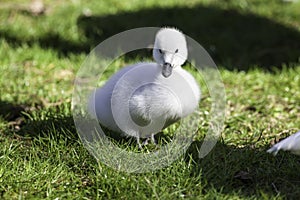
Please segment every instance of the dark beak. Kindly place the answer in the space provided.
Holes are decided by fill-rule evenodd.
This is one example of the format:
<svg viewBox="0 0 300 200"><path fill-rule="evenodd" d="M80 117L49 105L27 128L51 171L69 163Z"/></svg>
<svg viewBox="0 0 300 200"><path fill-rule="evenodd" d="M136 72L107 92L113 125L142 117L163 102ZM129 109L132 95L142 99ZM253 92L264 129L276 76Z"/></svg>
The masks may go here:
<svg viewBox="0 0 300 200"><path fill-rule="evenodd" d="M162 75L166 78L167 78L172 74L172 70L173 68L170 63L164 63L162 69Z"/></svg>

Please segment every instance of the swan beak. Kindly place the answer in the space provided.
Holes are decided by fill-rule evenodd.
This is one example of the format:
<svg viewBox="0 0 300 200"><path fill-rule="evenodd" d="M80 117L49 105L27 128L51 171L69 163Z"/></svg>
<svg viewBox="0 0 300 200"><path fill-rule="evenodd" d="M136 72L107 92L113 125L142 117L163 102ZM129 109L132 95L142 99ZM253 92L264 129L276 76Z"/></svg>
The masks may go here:
<svg viewBox="0 0 300 200"><path fill-rule="evenodd" d="M173 68L171 64L169 63L164 63L162 67L162 75L166 78L167 78L172 74L172 70Z"/></svg>

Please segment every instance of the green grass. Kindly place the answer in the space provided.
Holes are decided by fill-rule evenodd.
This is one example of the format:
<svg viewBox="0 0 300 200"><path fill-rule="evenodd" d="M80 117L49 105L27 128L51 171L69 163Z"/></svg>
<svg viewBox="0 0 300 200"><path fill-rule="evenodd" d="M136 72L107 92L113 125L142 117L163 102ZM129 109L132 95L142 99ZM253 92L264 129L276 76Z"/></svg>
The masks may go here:
<svg viewBox="0 0 300 200"><path fill-rule="evenodd" d="M299 157L281 151L277 157L267 154L266 150L275 142L297 131L300 126L300 66L299 62L300 36L300 3L285 3L279 0L227 1L193 0L188 2L176 0L160 1L119 1L115 0L103 1L45 1L46 15L34 16L24 11L29 1L14 1L0 1L0 199L183 199L298 199L300 194ZM116 171L95 160L84 147L78 136L72 119L71 102L74 78L89 51L101 41L115 33L131 28L142 26L162 26L171 25L176 26L195 39L207 49L218 65L226 88L227 103L226 118L222 135L214 149L203 159L198 159L196 149L200 147L208 122L210 103L209 95L200 77L193 73L203 88L203 99L200 104L203 121L198 135L186 154L167 168L143 174L130 174ZM137 58L125 57L114 64L115 68L104 74L107 78L120 67L129 63L136 62ZM82 14L90 9L91 17Z"/></svg>

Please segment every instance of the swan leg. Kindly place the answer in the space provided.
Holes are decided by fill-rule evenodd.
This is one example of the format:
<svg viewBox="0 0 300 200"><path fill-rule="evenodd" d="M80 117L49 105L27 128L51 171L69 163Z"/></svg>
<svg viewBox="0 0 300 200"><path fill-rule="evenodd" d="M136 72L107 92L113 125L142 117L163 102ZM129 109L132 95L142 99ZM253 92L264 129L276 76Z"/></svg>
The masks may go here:
<svg viewBox="0 0 300 200"><path fill-rule="evenodd" d="M149 143L150 140L151 142L151 143L156 145L157 144L154 137L155 134L151 134L151 136L146 139L142 144L144 145L148 145Z"/></svg>
<svg viewBox="0 0 300 200"><path fill-rule="evenodd" d="M154 136L156 134L151 134L151 142L156 145L157 143Z"/></svg>
<svg viewBox="0 0 300 200"><path fill-rule="evenodd" d="M142 149L142 145L140 141L140 137L137 137L136 139L138 144L138 148L141 149Z"/></svg>
<svg viewBox="0 0 300 200"><path fill-rule="evenodd" d="M141 143L140 138L141 137L137 137L136 139L140 150L141 149L144 148L142 147L148 145L150 140L154 145L157 145L157 143L154 136L156 134L151 134L151 136L147 138L146 139L145 141Z"/></svg>
<svg viewBox="0 0 300 200"><path fill-rule="evenodd" d="M145 138L147 139L142 143L143 145L144 146L149 144L149 138Z"/></svg>

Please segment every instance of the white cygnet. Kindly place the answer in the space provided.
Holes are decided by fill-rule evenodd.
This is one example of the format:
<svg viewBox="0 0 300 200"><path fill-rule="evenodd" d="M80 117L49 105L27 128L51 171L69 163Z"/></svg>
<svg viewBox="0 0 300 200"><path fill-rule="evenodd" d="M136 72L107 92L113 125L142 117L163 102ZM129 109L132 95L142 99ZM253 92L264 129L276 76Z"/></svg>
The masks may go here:
<svg viewBox="0 0 300 200"><path fill-rule="evenodd" d="M298 155L300 155L300 131L298 131L298 132L288 137L271 147L267 152L275 155L277 154L279 150L287 151L291 151L291 153Z"/></svg>
<svg viewBox="0 0 300 200"><path fill-rule="evenodd" d="M156 33L153 51L153 56L156 63L146 62L132 65L124 67L110 78L103 87L95 89L89 101L89 110L92 116L96 117L101 125L114 132L126 136L132 136L136 138L139 145L141 148L140 138L151 138L154 142L154 135L162 129L194 112L198 105L200 98L200 90L198 85L192 75L181 67L186 60L188 55L187 45L185 37L179 30L172 28L163 28Z"/></svg>

